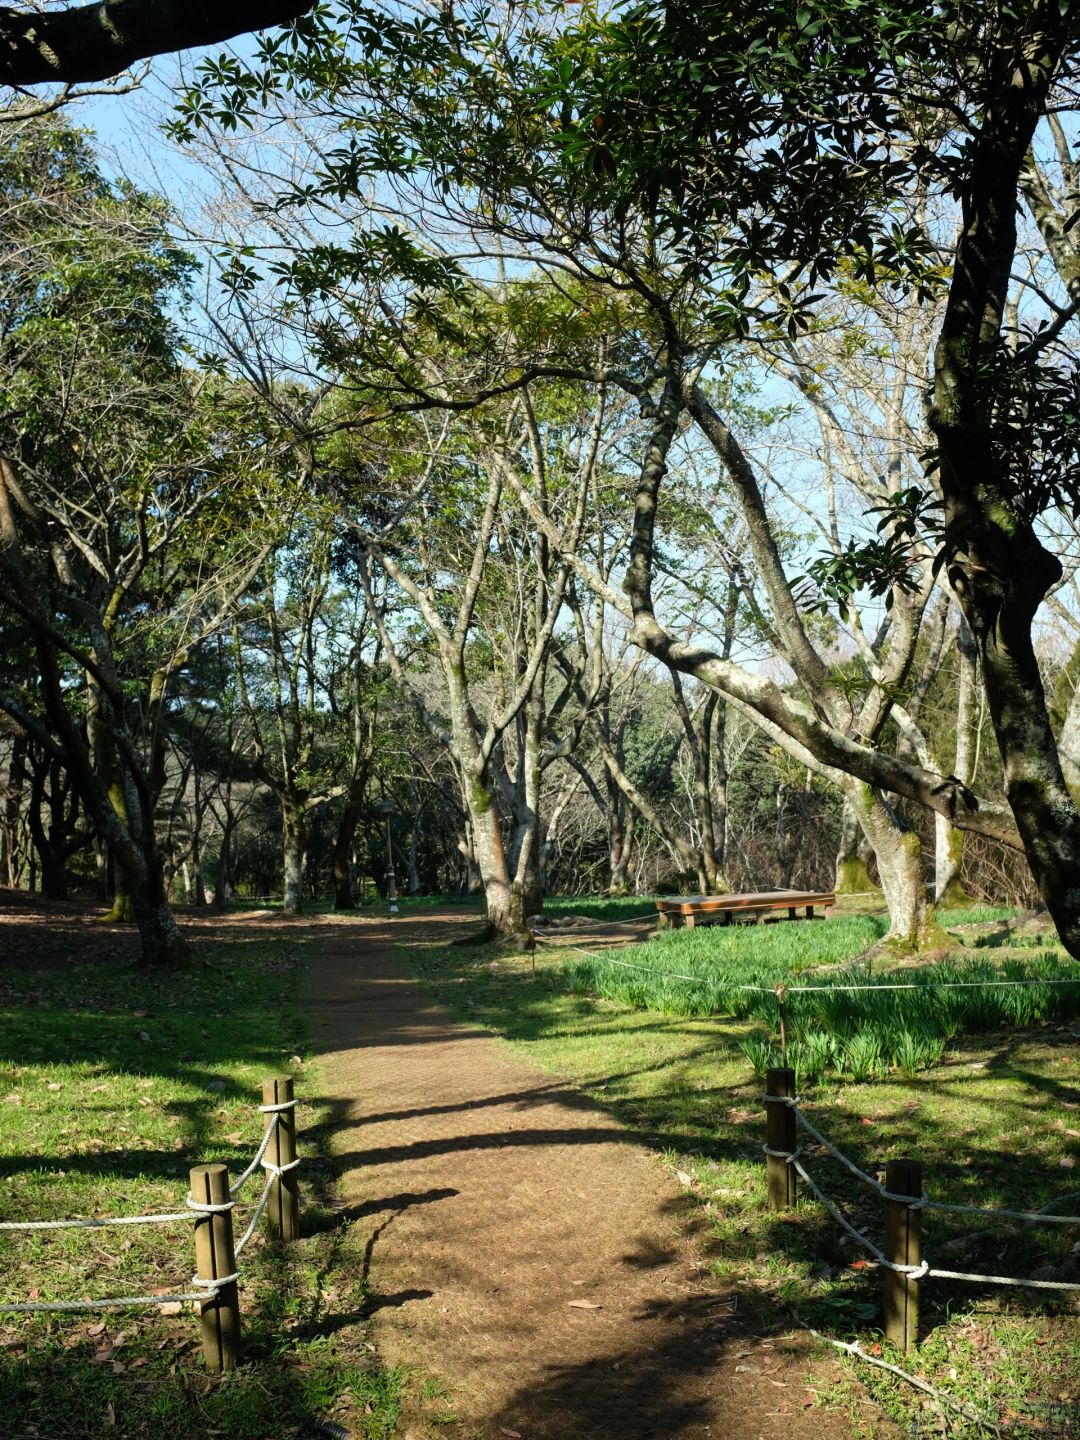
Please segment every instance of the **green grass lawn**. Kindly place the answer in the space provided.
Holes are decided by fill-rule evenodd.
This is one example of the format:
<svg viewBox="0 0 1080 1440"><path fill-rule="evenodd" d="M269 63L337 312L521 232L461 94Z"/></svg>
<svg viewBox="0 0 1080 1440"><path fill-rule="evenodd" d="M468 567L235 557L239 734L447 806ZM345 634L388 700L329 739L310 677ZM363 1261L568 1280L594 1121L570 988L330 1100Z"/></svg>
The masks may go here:
<svg viewBox="0 0 1080 1440"><path fill-rule="evenodd" d="M564 970L569 986L580 993L663 1014L694 1016L725 1015L762 1021L762 1030L742 1042L758 1076L780 1062L777 986L786 986L785 1015L789 1063L795 1068L800 1086L829 1072L857 1080L899 1069L909 1076L940 1061L947 1045L960 1034L979 1034L1010 1024L1070 1020L1080 1013L1080 968L1045 936L1009 949L996 943L1008 933L986 925L1002 915L985 909L942 914L941 921L958 937L975 924L983 930L943 959L897 966L869 960L888 923L882 915L843 916L822 922L667 930L646 944L586 954L576 951Z"/></svg>
<svg viewBox="0 0 1080 1440"><path fill-rule="evenodd" d="M293 942L263 939L195 947L214 964L156 977L115 962L44 971L0 970L0 1218L8 1221L182 1210L190 1165L225 1160L236 1177L258 1146L260 1081L273 1074L294 1073L300 1097L317 1094L305 1055L296 999L301 950ZM380 1370L362 1323L365 1293L360 1245L333 1222L330 1168L308 1139L303 1146L304 1239L285 1251L260 1235L243 1254L241 1300L246 1339L244 1364L227 1376L211 1380L202 1363L197 1315L191 1305L46 1317L0 1314L0 1436L81 1437L108 1435L237 1440L293 1434L337 1408L371 1409L365 1421L368 1436L392 1435L402 1376ZM0 1299L10 1302L140 1294L165 1287L187 1290L193 1269L192 1224L186 1220L172 1226L0 1235ZM236 1218L243 1227L261 1186L261 1171L245 1191ZM322 1118L309 1102L299 1114L308 1132Z"/></svg>
<svg viewBox="0 0 1080 1440"><path fill-rule="evenodd" d="M537 952L535 977L529 961L455 949L410 950L427 985L462 1018L491 1028L539 1066L580 1084L646 1144L672 1162L701 1206L712 1269L739 1290L740 1311L768 1327L778 1317L869 1346L879 1343L880 1277L816 1203L804 1200L792 1216L771 1216L764 1206L762 1085L741 1045L765 1033L761 1020L645 1008L640 996L631 1005L582 984L584 956L546 946ZM859 1084L842 1075L822 1080L807 1091L808 1111L817 1126L871 1174L893 1156L921 1159L929 1192L938 1199L1027 1210L1052 1202L1061 1213L1080 1213L1080 1181L1075 1180L1080 1132L1077 1037L1071 1023L1056 1019L953 1036L937 1063L909 1078L897 1070ZM892 1357L973 1406L1003 1415L1010 1435L1073 1435L1080 1429L1080 1324L1074 1299L932 1281L923 1286L924 1339L916 1356ZM1080 1280L1075 1230L1034 1230L927 1213L924 1251L940 1268ZM796 975L819 963L842 964L876 928L825 923L674 933L631 953L662 964L700 963L735 943L752 948L771 974L785 953ZM881 1203L826 1155L805 1152L812 1172L858 1226L881 1239ZM915 1391L863 1365L857 1373L889 1415L919 1435L939 1432L938 1421ZM1032 964L1032 949L988 951L999 964ZM865 1428L867 1406L855 1404L855 1392L832 1396ZM796 953L800 943L815 947L806 965ZM980 1427L962 1425L952 1433L975 1436Z"/></svg>

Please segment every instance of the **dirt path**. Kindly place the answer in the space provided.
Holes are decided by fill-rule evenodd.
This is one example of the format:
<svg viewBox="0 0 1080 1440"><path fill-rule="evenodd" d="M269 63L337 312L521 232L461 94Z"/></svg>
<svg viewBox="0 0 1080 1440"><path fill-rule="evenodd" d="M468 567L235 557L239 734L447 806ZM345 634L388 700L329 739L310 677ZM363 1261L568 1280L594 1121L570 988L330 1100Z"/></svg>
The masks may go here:
<svg viewBox="0 0 1080 1440"><path fill-rule="evenodd" d="M391 946L411 937L429 940L475 918L442 914L411 922L361 921L343 931L321 930L309 969L306 1006L326 1097L337 1120L334 1142L345 1202L358 1207L368 1230L369 1280L381 1354L390 1363L409 1364L445 1382L456 1423L429 1424L446 1401L419 1406L401 1425L404 1437L446 1435L473 1440L519 1435L525 1440L643 1440L647 1437L723 1437L727 1440L838 1440L854 1433L842 1415L812 1406L807 1376L826 1391L839 1372L800 1338L750 1336L743 1331L736 1298L716 1283L698 1259L692 1232L692 1210L668 1168L586 1096L529 1066L491 1036L452 1021L412 980Z"/></svg>

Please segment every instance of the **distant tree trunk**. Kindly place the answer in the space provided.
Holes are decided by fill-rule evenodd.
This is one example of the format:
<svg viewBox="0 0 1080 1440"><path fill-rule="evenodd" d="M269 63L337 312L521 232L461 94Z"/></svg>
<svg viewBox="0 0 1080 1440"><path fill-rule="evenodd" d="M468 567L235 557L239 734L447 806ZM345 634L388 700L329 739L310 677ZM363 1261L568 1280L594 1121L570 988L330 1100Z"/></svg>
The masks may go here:
<svg viewBox="0 0 1080 1440"><path fill-rule="evenodd" d="M20 886L23 858L20 836L22 825L24 796L28 775L26 764L28 741L25 735L20 732L12 736L4 800L2 843L3 883L13 888Z"/></svg>
<svg viewBox="0 0 1080 1440"><path fill-rule="evenodd" d="M352 857L356 833L363 809L363 788L359 792L348 796L337 825L332 855L332 874L334 890L334 910L347 912L355 907L353 887Z"/></svg>
<svg viewBox="0 0 1080 1440"><path fill-rule="evenodd" d="M855 782L844 786L860 824L873 846L890 919L890 928L886 939L902 950L916 951L942 943L942 936L928 902L919 835L905 824L894 810L868 786Z"/></svg>
<svg viewBox="0 0 1080 1440"><path fill-rule="evenodd" d="M514 814L514 831L511 852L512 888L518 900L523 919L542 912L543 898L540 879L542 751L541 728L543 721L542 687L544 682L544 667L541 667L531 693L518 717L519 754L516 784L509 788Z"/></svg>
<svg viewBox="0 0 1080 1440"><path fill-rule="evenodd" d="M216 863L214 893L214 908L220 912L227 907L232 891L231 848L233 830L236 822L226 802L225 816L222 825L222 834Z"/></svg>
<svg viewBox="0 0 1080 1440"><path fill-rule="evenodd" d="M967 787L973 782L977 701L977 650L969 626L961 617L958 637L959 675L954 775ZM962 908L972 904L972 898L963 888L960 878L964 849L964 834L939 812L935 812L935 876L934 899L936 905Z"/></svg>
<svg viewBox="0 0 1080 1440"><path fill-rule="evenodd" d="M302 886L305 836L304 814L302 810L283 800L282 805L283 837L283 912L288 915L298 915L302 908Z"/></svg>
<svg viewBox="0 0 1080 1440"><path fill-rule="evenodd" d="M411 896L418 895L423 888L419 872L418 857L418 846L422 815L422 806L418 787L414 784L410 787L413 804L412 817L409 832L409 840L405 852L405 861L407 880L407 893Z"/></svg>
<svg viewBox="0 0 1080 1440"><path fill-rule="evenodd" d="M859 894L872 892L878 889L869 878L869 859L873 852L866 839L856 814L855 806L846 795L843 800L841 815L841 830L836 862L834 889L836 894Z"/></svg>
<svg viewBox="0 0 1080 1440"><path fill-rule="evenodd" d="M474 851L486 902L486 918L495 936L508 936L525 930L524 893L512 885L507 865L495 796L489 784L475 778L467 786Z"/></svg>

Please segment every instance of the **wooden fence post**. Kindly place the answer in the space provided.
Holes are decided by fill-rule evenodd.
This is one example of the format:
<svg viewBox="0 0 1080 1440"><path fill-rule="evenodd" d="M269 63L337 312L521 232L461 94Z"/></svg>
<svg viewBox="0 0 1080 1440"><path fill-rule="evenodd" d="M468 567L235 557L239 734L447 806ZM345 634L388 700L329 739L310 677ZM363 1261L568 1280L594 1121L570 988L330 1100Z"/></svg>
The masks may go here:
<svg viewBox="0 0 1080 1440"><path fill-rule="evenodd" d="M232 1369L240 1357L241 1329L237 1282L230 1280L201 1303L201 1322L204 1357L209 1370L216 1374ZM194 1235L197 1278L204 1281L216 1280L236 1274L236 1266L231 1207L206 1213L196 1213ZM231 1206L228 1169L225 1164L198 1165L190 1170L190 1194L195 1203L212 1206Z"/></svg>
<svg viewBox="0 0 1080 1440"><path fill-rule="evenodd" d="M298 1171L294 1167L273 1180L265 1213L276 1236L286 1242L298 1239L300 1234ZM265 1157L278 1166L288 1166L297 1159L295 1109L266 1112L265 1117L268 1129L277 1119L277 1126ZM272 1107L294 1101L294 1083L292 1078L283 1076L263 1081L263 1105Z"/></svg>
<svg viewBox="0 0 1080 1440"><path fill-rule="evenodd" d="M797 1177L793 1166L779 1154L767 1154L767 1185L769 1210L780 1211L794 1208L797 1196L796 1191ZM794 1111L790 1105L766 1101L766 1141L768 1150L792 1155L796 1148L796 1121ZM795 1098L795 1072L792 1068L779 1067L767 1069L766 1094Z"/></svg>
<svg viewBox="0 0 1080 1440"><path fill-rule="evenodd" d="M906 1353L917 1344L919 1311L919 1280L886 1268L883 1304L885 1338ZM922 1210L898 1200L885 1200L885 1256L894 1264L917 1267L921 1262L921 1238ZM917 1197L923 1195L921 1163L904 1159L887 1161L885 1188L894 1195Z"/></svg>

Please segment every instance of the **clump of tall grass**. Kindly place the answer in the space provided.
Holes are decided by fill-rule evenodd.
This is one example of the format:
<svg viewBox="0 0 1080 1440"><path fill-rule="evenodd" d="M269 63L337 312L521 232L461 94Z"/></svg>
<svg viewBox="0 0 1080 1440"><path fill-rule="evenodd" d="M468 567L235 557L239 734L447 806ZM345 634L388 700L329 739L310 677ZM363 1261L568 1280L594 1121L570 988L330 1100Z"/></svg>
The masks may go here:
<svg viewBox="0 0 1080 1440"><path fill-rule="evenodd" d="M881 936L885 922L878 917L845 917L820 924L717 928L663 934L650 944L576 960L564 970L569 986L580 993L593 993L628 1006L690 1016L726 1015L762 1021L775 1033L777 1017L776 984L785 983L789 1063L810 1080L831 1071L855 1080L871 1078L893 1067L908 1076L939 1062L947 1044L959 1036L1080 1016L1080 965L1049 948L999 965L982 956L953 959L870 975L851 965L800 982L800 974L811 966L844 964ZM744 1048L757 1073L768 1067L764 1050Z"/></svg>

